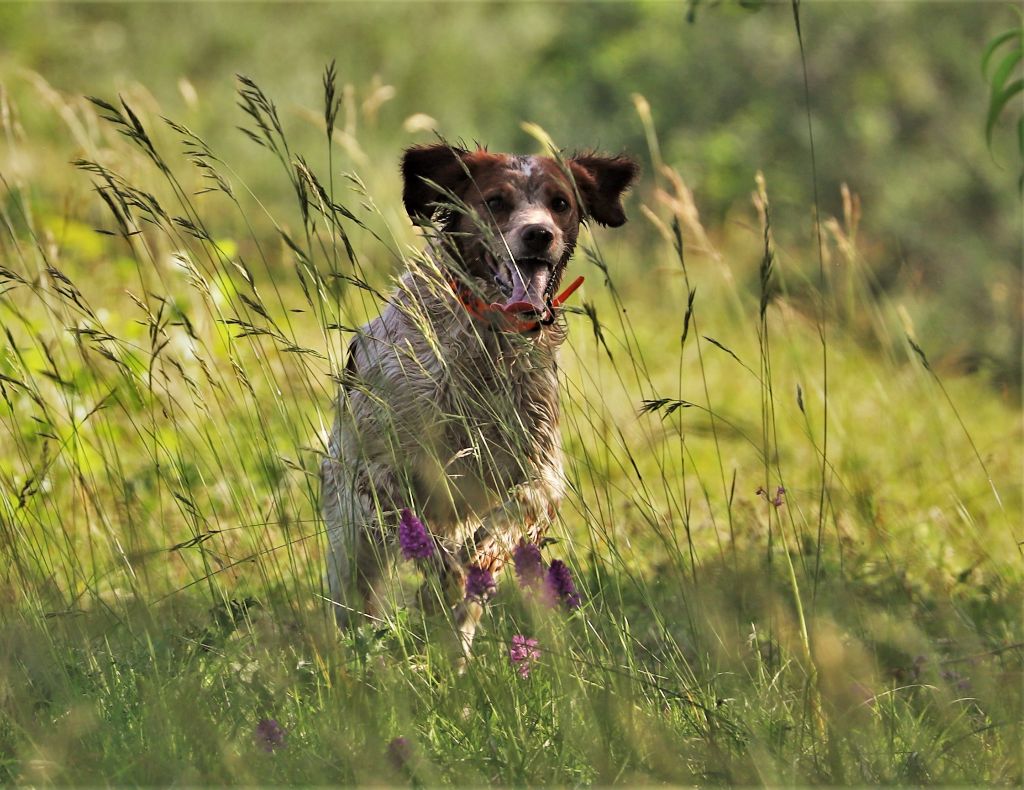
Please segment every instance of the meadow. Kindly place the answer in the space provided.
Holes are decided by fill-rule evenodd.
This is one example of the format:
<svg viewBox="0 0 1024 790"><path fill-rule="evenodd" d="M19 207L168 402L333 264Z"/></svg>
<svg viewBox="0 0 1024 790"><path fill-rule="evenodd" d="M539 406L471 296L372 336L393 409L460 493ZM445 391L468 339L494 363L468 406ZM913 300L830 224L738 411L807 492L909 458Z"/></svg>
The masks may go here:
<svg viewBox="0 0 1024 790"><path fill-rule="evenodd" d="M790 4L752 11L691 2L694 21L666 3L572 7L408 4L400 26L382 5L1 6L0 97L0 784L178 784L599 785L622 784L1021 784L1024 563L1020 379L1020 201L1004 140L986 150L984 92L968 97L965 66L948 50L969 10L878 10L891 26L871 43L884 55L835 75L819 40L861 48L877 22L865 11L804 6L809 68L803 69ZM318 475L346 344L423 244L402 211L397 165L403 146L435 139L435 132L540 153L548 146L628 148L645 163L623 232L586 228L570 273L587 277L573 304L560 365L568 494L543 555L568 563L583 603L573 612L538 604L505 572L463 675L452 660L449 618L420 612L411 598L422 575L412 562L397 566L386 613L348 634L337 631L326 600ZM702 135L682 133L677 107L661 83L643 81L648 47L691 64L726 39L740 46L705 78L677 88L712 117ZM750 53L762 45L777 88L756 85L749 116L721 118L708 96L741 92ZM551 95L504 110L503 99L574 73L583 74L568 118ZM645 34L572 43L618 13ZM944 98L939 111L887 101L903 83ZM459 51L421 65L408 48L416 24L424 40ZM973 41L980 50L1009 18L990 12ZM479 63L480 85L452 91L459 74ZM820 85L849 77L843 108ZM91 47L91 67L65 47L74 40ZM286 44L269 35L286 20L295 29ZM832 12L850 23L845 37L827 24ZM487 45L496 23L516 32ZM866 158L843 158L853 136ZM909 42L930 12L929 34Z"/></svg>

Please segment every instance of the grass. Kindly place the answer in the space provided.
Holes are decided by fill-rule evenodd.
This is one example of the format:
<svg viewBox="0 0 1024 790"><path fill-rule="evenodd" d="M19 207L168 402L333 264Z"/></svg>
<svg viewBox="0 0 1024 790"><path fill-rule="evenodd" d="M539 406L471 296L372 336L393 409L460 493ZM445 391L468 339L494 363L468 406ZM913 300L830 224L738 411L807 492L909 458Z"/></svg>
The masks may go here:
<svg viewBox="0 0 1024 790"><path fill-rule="evenodd" d="M877 296L855 196L845 195L845 215L823 222L823 278L804 217L773 210L762 178L746 217L726 232L702 229L691 194L673 171L656 169L631 203L632 234L586 233L572 269L588 276L562 357L567 496L547 554L569 561L585 604L571 615L538 607L502 578L465 675L457 675L448 654L449 624L401 603L418 572L402 567L387 616L344 636L334 629L324 598L317 476L345 341L377 307L417 242L407 224L367 193L363 174L339 174L330 134L338 107L328 73L323 150L295 152L273 104L254 82L240 82L241 117L264 168L274 168L297 201L283 210L253 192L209 144L152 108L102 101L67 109L85 129L78 178L91 180L97 196L66 208L7 170L0 185L0 310L4 331L0 361L0 553L0 783L35 784L239 783L534 784L690 783L727 784L1021 783L1021 622L1021 411L975 376L951 376L928 361L929 338L918 336L901 305ZM508 656L513 635L536 637L541 655L523 679ZM33 142L4 115L8 162ZM654 125L638 103L656 153Z"/></svg>

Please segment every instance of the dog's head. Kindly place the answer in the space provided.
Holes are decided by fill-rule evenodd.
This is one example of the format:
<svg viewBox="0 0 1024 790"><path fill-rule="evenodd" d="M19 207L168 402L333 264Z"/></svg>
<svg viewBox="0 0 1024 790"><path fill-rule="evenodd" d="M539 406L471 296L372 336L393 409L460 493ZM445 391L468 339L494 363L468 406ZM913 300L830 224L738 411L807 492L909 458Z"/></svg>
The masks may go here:
<svg viewBox="0 0 1024 790"><path fill-rule="evenodd" d="M437 220L449 251L462 268L462 274L474 278L483 295L500 300L508 311L544 318L548 315L549 303L576 245L580 223L588 218L608 227L620 227L626 220L621 199L638 174L638 165L628 157L584 154L560 162L550 157L495 154L481 149L470 151L444 144L408 148L402 162L404 206L415 223Z"/></svg>

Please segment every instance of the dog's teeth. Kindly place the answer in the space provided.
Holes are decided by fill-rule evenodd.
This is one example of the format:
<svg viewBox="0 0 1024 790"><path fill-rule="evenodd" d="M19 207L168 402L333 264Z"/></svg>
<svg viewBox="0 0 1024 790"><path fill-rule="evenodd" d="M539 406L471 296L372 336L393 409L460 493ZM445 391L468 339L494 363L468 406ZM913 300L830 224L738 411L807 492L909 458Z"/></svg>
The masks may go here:
<svg viewBox="0 0 1024 790"><path fill-rule="evenodd" d="M496 276L494 279L495 284L499 287L503 294L508 295L512 292L512 285L508 282L503 279L499 276Z"/></svg>

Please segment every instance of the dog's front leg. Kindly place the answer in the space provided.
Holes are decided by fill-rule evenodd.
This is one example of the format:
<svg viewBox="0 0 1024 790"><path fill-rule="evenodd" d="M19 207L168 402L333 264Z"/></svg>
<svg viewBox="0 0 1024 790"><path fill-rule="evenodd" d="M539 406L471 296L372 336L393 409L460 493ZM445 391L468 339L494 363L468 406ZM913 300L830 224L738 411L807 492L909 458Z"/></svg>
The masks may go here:
<svg viewBox="0 0 1024 790"><path fill-rule="evenodd" d="M510 556L519 541L536 542L542 538L554 517L564 491L560 470L550 470L528 483L518 485L504 502L486 513L481 520L481 525L464 545L462 551L462 560L465 565L478 564L477 560L487 560Z"/></svg>
<svg viewBox="0 0 1024 790"><path fill-rule="evenodd" d="M559 470L550 470L546 474L528 483L516 487L509 498L482 517L480 526L462 548L460 556L461 564L465 567L473 565L488 569L494 576L498 574L520 540L536 542L542 538L553 519L564 490ZM484 611L480 600L465 597L454 609L455 621L465 656L469 656L474 634Z"/></svg>
<svg viewBox="0 0 1024 790"><path fill-rule="evenodd" d="M483 605L477 599L464 598L455 608L453 613L463 653L463 657L459 664L460 673L464 670L466 661L470 658L472 644L478 624L482 618L484 610Z"/></svg>
<svg viewBox="0 0 1024 790"><path fill-rule="evenodd" d="M396 480L388 467L370 462L359 462L350 465L336 457L327 457L322 466L323 490L322 504L329 542L327 580L336 620L340 628L347 629L355 615L365 614L373 618L380 609L379 583L389 560L389 544L381 523L392 517L396 518L399 490Z"/></svg>

